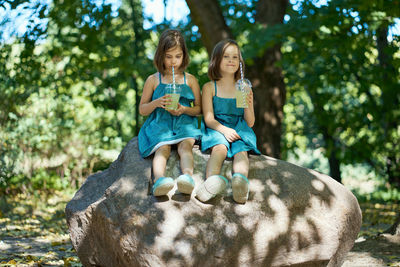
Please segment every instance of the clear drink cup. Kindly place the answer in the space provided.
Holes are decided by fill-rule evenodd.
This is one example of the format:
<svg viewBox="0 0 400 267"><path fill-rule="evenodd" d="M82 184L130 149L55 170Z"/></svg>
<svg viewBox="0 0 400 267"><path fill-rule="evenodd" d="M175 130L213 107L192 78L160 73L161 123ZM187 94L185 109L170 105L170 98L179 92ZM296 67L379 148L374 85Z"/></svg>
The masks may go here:
<svg viewBox="0 0 400 267"><path fill-rule="evenodd" d="M169 96L171 98L171 102L167 105L166 104L166 109L171 110L176 110L178 107L179 100L181 91L181 89L180 85L176 84L167 84L166 87L165 91L165 95Z"/></svg>
<svg viewBox="0 0 400 267"><path fill-rule="evenodd" d="M235 95L236 101L236 107L241 108L248 108L247 95L250 93L252 86L251 82L247 79L239 79L236 83L235 85L236 89Z"/></svg>

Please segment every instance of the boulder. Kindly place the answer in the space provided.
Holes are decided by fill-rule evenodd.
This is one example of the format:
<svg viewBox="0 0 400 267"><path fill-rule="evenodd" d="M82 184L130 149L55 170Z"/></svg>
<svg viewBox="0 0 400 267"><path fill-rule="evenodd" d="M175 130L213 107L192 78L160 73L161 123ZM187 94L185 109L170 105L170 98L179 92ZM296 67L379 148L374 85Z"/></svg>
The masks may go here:
<svg viewBox="0 0 400 267"><path fill-rule="evenodd" d="M66 215L72 243L81 261L84 266L218 266L341 266L347 253L352 247L360 229L362 219L359 204L353 194L341 184L328 176L290 163L265 156L250 156L250 193L248 202L243 205L234 202L229 189L222 195L206 203L199 202L194 196L187 196L173 190L166 197L155 197L150 194L151 166L151 159L142 159L139 154L136 136L127 145L108 169L89 176L66 207ZM194 177L197 186L203 181L208 154L202 154L196 146L193 150L195 162L195 172ZM180 173L178 154L173 151L167 165L167 175L176 178ZM221 170L224 176L231 178L232 160L226 160Z"/></svg>

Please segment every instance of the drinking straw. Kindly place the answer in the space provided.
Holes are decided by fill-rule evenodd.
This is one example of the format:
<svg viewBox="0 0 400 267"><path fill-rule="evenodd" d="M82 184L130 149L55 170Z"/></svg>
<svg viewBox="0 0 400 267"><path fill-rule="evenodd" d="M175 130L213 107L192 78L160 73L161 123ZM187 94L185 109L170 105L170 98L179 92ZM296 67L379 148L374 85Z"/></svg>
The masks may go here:
<svg viewBox="0 0 400 267"><path fill-rule="evenodd" d="M172 65L172 74L173 78L172 76L173 80L173 88L175 89L176 88L175 83L175 77L174 72L174 68Z"/></svg>
<svg viewBox="0 0 400 267"><path fill-rule="evenodd" d="M244 76L242 67L242 63L240 61L240 68L241 78L242 82L244 80Z"/></svg>

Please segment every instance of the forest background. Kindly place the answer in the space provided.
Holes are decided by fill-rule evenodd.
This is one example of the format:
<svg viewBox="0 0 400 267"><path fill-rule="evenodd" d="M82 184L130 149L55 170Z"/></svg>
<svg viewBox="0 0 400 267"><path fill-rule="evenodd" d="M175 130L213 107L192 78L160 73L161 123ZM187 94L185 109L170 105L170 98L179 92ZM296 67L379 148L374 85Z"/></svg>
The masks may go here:
<svg viewBox="0 0 400 267"><path fill-rule="evenodd" d="M360 0L303 1L267 0L186 0L189 12L177 22L164 11L163 20L157 22L143 12L143 2L138 0L104 1L96 0L6 1L0 1L0 82L0 218L12 210L12 196L50 194L57 192L75 192L89 174L107 168L131 138L136 136L145 119L137 111L145 78L156 70L151 62L160 34L166 28L179 28L184 35L190 52L191 62L187 70L198 78L201 86L207 81L207 70L211 48L222 38L234 38L241 45L247 68L246 75L254 84L256 119L255 131L258 138L258 145L264 154L292 162L330 175L354 192L360 202L393 204L396 208L390 212L390 224L395 223L400 197L400 19L400 2L395 0L364 1ZM25 15L25 31L19 34L13 22ZM160 0L165 7L178 1ZM171 11L179 14L179 8Z"/></svg>

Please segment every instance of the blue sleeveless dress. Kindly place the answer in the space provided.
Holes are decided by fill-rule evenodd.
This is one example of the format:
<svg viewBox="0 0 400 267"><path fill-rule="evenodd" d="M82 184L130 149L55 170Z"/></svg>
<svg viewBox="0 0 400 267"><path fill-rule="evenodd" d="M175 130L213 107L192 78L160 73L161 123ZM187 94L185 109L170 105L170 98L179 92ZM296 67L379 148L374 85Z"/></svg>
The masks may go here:
<svg viewBox="0 0 400 267"><path fill-rule="evenodd" d="M241 138L231 143L227 140L223 134L206 126L203 119L201 126L202 130L201 149L204 152L216 145L223 144L228 148L227 157L229 158L233 157L237 153L243 151L248 151L255 154L261 154L256 145L256 136L253 130L249 127L244 119L244 109L236 107L236 98L223 98L217 96L217 86L214 80L215 94L213 97L213 102L214 116L216 120L225 126L235 129L235 130Z"/></svg>
<svg viewBox="0 0 400 267"><path fill-rule="evenodd" d="M177 116L171 114L163 108L156 108L149 116L141 128L138 135L139 151L143 158L148 156L155 152L161 145L175 144L189 138L199 139L201 135L201 131L198 127L198 121L197 117L184 114ZM181 85L182 89L179 101L180 104L184 106L190 107L192 102L194 102L195 98L191 88L186 83L186 76L184 72L184 84ZM159 74L159 84L154 91L152 97L152 101L165 95L166 84L162 83L161 74Z"/></svg>

